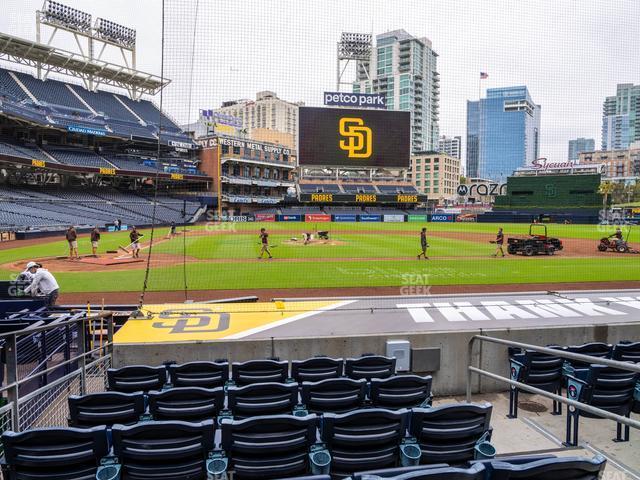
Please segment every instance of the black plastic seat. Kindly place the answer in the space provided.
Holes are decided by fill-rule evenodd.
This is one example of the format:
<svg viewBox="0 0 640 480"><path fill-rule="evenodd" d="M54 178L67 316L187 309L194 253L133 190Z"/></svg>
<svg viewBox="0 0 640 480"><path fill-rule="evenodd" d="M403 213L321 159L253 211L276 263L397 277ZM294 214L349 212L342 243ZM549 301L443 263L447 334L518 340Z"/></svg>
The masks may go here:
<svg viewBox="0 0 640 480"><path fill-rule="evenodd" d="M363 407L366 393L367 383L365 379L355 380L347 378L338 378L334 379L329 379L316 382L303 382L301 386L301 400L310 413L345 413Z"/></svg>
<svg viewBox="0 0 640 480"><path fill-rule="evenodd" d="M364 378L369 381L373 378L387 378L395 374L396 359L393 357L389 357L374 355L368 355L358 358L353 358L345 360L345 376L354 379L359 379Z"/></svg>
<svg viewBox="0 0 640 480"><path fill-rule="evenodd" d="M417 439L422 452L421 463L426 464L439 463L460 464L474 459L476 444L483 439L490 440L491 433L490 424L492 409L492 404L476 404L460 403L425 409L421 408L413 409L411 419L410 434Z"/></svg>
<svg viewBox="0 0 640 480"><path fill-rule="evenodd" d="M551 458L522 463L514 463L502 461L498 459L485 463L491 480L509 480L513 479L524 480L596 480L602 477L606 464L606 458L598 455L591 459L578 457L565 457Z"/></svg>
<svg viewBox="0 0 640 480"><path fill-rule="evenodd" d="M583 344L565 347L567 352L591 356L598 358L608 358L612 355L613 345L600 342L591 342ZM594 357L594 360L588 363L575 360L564 360L573 368L588 368L590 363L598 362Z"/></svg>
<svg viewBox="0 0 640 480"><path fill-rule="evenodd" d="M613 360L631 362L636 363L640 363L640 342L621 342L613 347L612 356L611 356Z"/></svg>
<svg viewBox="0 0 640 480"><path fill-rule="evenodd" d="M166 370L165 366L153 367L142 365L134 365L115 369L111 368L107 370L108 384L109 391L115 391L127 393L162 389L166 382Z"/></svg>
<svg viewBox="0 0 640 480"><path fill-rule="evenodd" d="M215 419L224 407L225 395L223 387L208 389L197 387L180 387L161 391L152 391L148 392L149 406L149 412L154 420L177 420L189 422L198 422Z"/></svg>
<svg viewBox="0 0 640 480"><path fill-rule="evenodd" d="M238 386L242 386L255 383L275 382L280 383L284 383L288 377L288 364L286 361L264 360L252 360L245 362L234 362L232 365L232 376L231 380Z"/></svg>
<svg viewBox="0 0 640 480"><path fill-rule="evenodd" d="M391 409L402 408L423 407L431 405L431 396L432 376L427 376L423 377L416 375L400 375L384 379L372 379L370 383L370 390L369 395L371 402L374 407Z"/></svg>
<svg viewBox="0 0 640 480"><path fill-rule="evenodd" d="M106 427L102 426L88 429L68 428L54 428L34 429L19 433L7 431L2 434L2 443L4 451L4 456L2 460L2 471L4 480L27 480L36 479L59 480L85 480L95 478L100 459L108 454L108 447Z"/></svg>
<svg viewBox="0 0 640 480"><path fill-rule="evenodd" d="M212 362L198 361L178 365L174 364L168 366L169 381L173 387L198 387L210 389L219 387L223 387L229 378L229 364L226 362Z"/></svg>
<svg viewBox="0 0 640 480"><path fill-rule="evenodd" d="M589 368L576 370L573 375L568 376L567 397L574 400L623 416L629 417L631 412L635 387L640 374L593 363ZM595 418L599 417L580 409L571 408L567 413L566 443L577 447L579 430L579 420L580 416ZM624 425L624 436L622 433L623 425L617 422L617 433L615 441L629 441L629 427Z"/></svg>
<svg viewBox="0 0 640 480"><path fill-rule="evenodd" d="M532 350L509 349L510 373L511 379L542 390L559 395L562 393L564 360L560 357L536 352ZM517 418L518 413L519 389L512 385L510 389L509 408L509 418ZM561 403L554 401L552 413L558 415L562 413ZM551 346L547 348L555 348L561 351L561 347Z"/></svg>
<svg viewBox="0 0 640 480"><path fill-rule="evenodd" d="M335 359L327 357L317 357L299 361L291 361L291 376L295 381L299 383L307 381L312 382L333 378L338 378L343 375L344 363L343 359Z"/></svg>
<svg viewBox="0 0 640 480"><path fill-rule="evenodd" d="M207 478L206 462L214 446L214 422L210 420L200 423L191 423L176 421L144 422L131 426L115 425L112 430L113 438L113 454L120 461L122 479L131 480L148 480L203 479Z"/></svg>
<svg viewBox="0 0 640 480"><path fill-rule="evenodd" d="M69 426L85 428L102 425L111 426L116 423L123 424L132 424L138 422L145 411L145 405L144 396L141 392L135 393L109 392L101 392L79 396L68 396L68 402L70 415L69 420Z"/></svg>
<svg viewBox="0 0 640 480"><path fill-rule="evenodd" d="M298 385L295 383L260 383L256 384L251 384L240 387L231 386L227 388L228 404L228 408L235 418L244 418L256 416L273 415L286 415L291 414L298 403Z"/></svg>
<svg viewBox="0 0 640 480"><path fill-rule="evenodd" d="M317 417L313 415L298 417L283 415L275 416L254 417L242 420L223 419L220 426L222 434L221 446L229 459L229 469L235 472L234 477L240 479L263 479L286 478L290 476L310 474L309 451L316 440Z"/></svg>
<svg viewBox="0 0 640 480"><path fill-rule="evenodd" d="M336 414L328 413L323 416L321 430L322 441L326 443L331 453L332 458L331 467L331 474L339 477L348 475L358 471L394 467L398 465L400 458L400 445L406 434L406 428L408 421L408 410L362 409L343 414Z"/></svg>
<svg viewBox="0 0 640 480"><path fill-rule="evenodd" d="M353 476L353 480L374 480L379 478L391 480L419 480L423 479L434 480L486 480L486 469L483 465L479 464L464 468L458 468L445 465L437 466L422 466L376 471L374 475L357 474Z"/></svg>

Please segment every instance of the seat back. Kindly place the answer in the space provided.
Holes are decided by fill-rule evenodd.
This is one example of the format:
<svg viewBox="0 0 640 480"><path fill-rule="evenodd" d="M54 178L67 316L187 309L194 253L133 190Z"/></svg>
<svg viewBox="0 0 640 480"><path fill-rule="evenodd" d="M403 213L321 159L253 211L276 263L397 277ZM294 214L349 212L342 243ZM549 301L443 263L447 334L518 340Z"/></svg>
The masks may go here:
<svg viewBox="0 0 640 480"><path fill-rule="evenodd" d="M627 414L631 408L635 386L638 380L639 374L602 365L595 364L590 366L586 381L588 386L582 390L580 397L580 401L605 410L623 415ZM588 416L586 412L582 412L583 415Z"/></svg>
<svg viewBox="0 0 640 480"><path fill-rule="evenodd" d="M359 379L363 378L370 380L373 378L387 378L395 374L395 369L396 361L395 357L389 357L374 355L359 357L345 360L345 375L350 378L355 379Z"/></svg>
<svg viewBox="0 0 640 480"><path fill-rule="evenodd" d="M154 480L195 479L206 478L205 460L214 447L214 433L215 425L213 421L209 420L199 423L191 423L175 421L144 422L131 426L114 425L113 430L113 453L119 460L122 466L122 477L131 480L156 479Z"/></svg>
<svg viewBox="0 0 640 480"><path fill-rule="evenodd" d="M433 480L485 480L486 470L483 465L474 465L467 468L457 468L446 465L436 468L431 468L428 466L423 466L395 475L382 475L374 478L386 478L390 480L420 480L424 479ZM368 480L372 478L360 476L358 480Z"/></svg>
<svg viewBox="0 0 640 480"><path fill-rule="evenodd" d="M380 478L394 478L400 475L419 471L420 472L425 472L430 470L449 467L449 464L435 464L431 465L421 465L380 469L357 472L351 476L352 480L368 480Z"/></svg>
<svg viewBox="0 0 640 480"><path fill-rule="evenodd" d="M631 342L627 343L619 343L614 346L612 354L612 359L620 361L628 361L636 363L640 363L640 342Z"/></svg>
<svg viewBox="0 0 640 480"><path fill-rule="evenodd" d="M123 424L132 424L138 422L145 409L144 395L140 392L136 393L108 392L101 392L79 396L68 396L68 402L70 415L69 422L70 426L84 428L102 425L111 426L116 423Z"/></svg>
<svg viewBox="0 0 640 480"><path fill-rule="evenodd" d="M560 387L562 383L562 368L564 361L561 357L551 355L537 352L530 350L524 352L523 363L525 367L521 372L521 381L531 386L550 392L556 392Z"/></svg>
<svg viewBox="0 0 640 480"><path fill-rule="evenodd" d="M295 383L257 383L238 387L231 386L227 388L228 402L228 408L236 418L243 418L266 415L291 414L294 408L298 403L298 385Z"/></svg>
<svg viewBox="0 0 640 480"><path fill-rule="evenodd" d="M190 422L198 422L215 419L224 407L225 394L223 387L208 389L197 387L179 387L161 391L152 391L148 392L149 406L149 412L155 420L178 420Z"/></svg>
<svg viewBox="0 0 640 480"><path fill-rule="evenodd" d="M607 358L612 354L613 345L600 342L591 342L580 345L566 347L567 352L585 355L600 358ZM573 360L569 360L569 363L575 368L588 368L589 363Z"/></svg>
<svg viewBox="0 0 640 480"><path fill-rule="evenodd" d="M238 387L254 383L277 382L281 383L285 382L288 376L288 365L286 361L264 360L253 360L245 362L234 362L232 365L232 379Z"/></svg>
<svg viewBox="0 0 640 480"><path fill-rule="evenodd" d="M423 377L416 375L401 375L383 379L372 379L370 383L370 399L374 407L393 409L398 408L407 408L418 407L431 397L432 376L427 376Z"/></svg>
<svg viewBox="0 0 640 480"><path fill-rule="evenodd" d="M163 366L153 367L142 365L125 366L118 369L111 368L107 370L108 384L109 391L115 391L127 393L162 389L166 382L166 368Z"/></svg>
<svg viewBox="0 0 640 480"><path fill-rule="evenodd" d="M68 428L54 428L34 429L19 433L7 431L2 434L2 442L4 450L4 461L2 467L4 480L33 479L41 478L51 480L84 480L90 478L94 478L101 458L108 454L106 427L102 426L88 429Z"/></svg>
<svg viewBox="0 0 640 480"><path fill-rule="evenodd" d="M360 408L364 405L366 392L367 383L365 379L355 380L344 378L338 378L334 379L329 379L316 382L303 382L301 388L301 401L311 413L324 413L328 412L337 413L345 413Z"/></svg>
<svg viewBox="0 0 640 480"><path fill-rule="evenodd" d="M592 459L576 457L564 457L544 459L521 464L514 464L507 462L503 462L497 459L487 464L488 469L491 473L491 479L500 480L518 479L523 480L595 480L599 479L604 471L606 460L604 457L598 455Z"/></svg>
<svg viewBox="0 0 640 480"><path fill-rule="evenodd" d="M212 362L199 361L195 362L191 362L179 365L168 365L169 381L175 387L198 387L210 389L219 387L223 387L229 378L229 364L226 362Z"/></svg>
<svg viewBox="0 0 640 480"><path fill-rule="evenodd" d="M418 408L413 410L410 428L410 432L419 442L422 452L421 464L437 463L460 463L474 459L474 450L476 442L490 429L490 421L492 409L492 404L473 404L461 403L459 404L451 404L428 409Z"/></svg>
<svg viewBox="0 0 640 480"><path fill-rule="evenodd" d="M316 440L317 417L313 415L302 417L296 417L289 415L255 417L242 420L223 419L220 427L222 432L221 445L230 460L230 469L235 472L236 479L270 479L310 473L308 456L309 450Z"/></svg>
<svg viewBox="0 0 640 480"><path fill-rule="evenodd" d="M316 382L322 380L341 377L343 374L343 359L335 359L327 357L317 357L299 361L291 361L291 375L294 380L299 383L307 381L310 382Z"/></svg>
<svg viewBox="0 0 640 480"><path fill-rule="evenodd" d="M343 414L336 414L328 413L323 416L321 432L321 438L327 444L332 456L331 473L335 475L347 475L357 471L386 468L395 466L399 457L399 446L406 433L408 410L388 410L371 408L358 410Z"/></svg>

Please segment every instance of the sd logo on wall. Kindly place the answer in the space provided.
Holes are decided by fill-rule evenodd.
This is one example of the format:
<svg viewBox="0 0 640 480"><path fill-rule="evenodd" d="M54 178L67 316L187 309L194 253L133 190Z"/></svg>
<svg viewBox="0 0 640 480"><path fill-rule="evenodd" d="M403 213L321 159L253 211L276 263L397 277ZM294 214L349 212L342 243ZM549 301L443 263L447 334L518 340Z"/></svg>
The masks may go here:
<svg viewBox="0 0 640 480"><path fill-rule="evenodd" d="M371 129L364 125L364 121L360 118L342 117L339 122L339 133L344 138L339 141L339 145L341 149L347 151L349 158L369 158L372 153L373 134Z"/></svg>

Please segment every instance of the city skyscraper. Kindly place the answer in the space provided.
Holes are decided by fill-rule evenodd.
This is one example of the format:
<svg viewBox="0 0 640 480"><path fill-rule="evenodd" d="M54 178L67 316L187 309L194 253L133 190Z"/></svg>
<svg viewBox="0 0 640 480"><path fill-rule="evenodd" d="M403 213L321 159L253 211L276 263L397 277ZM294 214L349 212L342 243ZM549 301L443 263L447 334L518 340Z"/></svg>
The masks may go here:
<svg viewBox="0 0 640 480"><path fill-rule="evenodd" d="M403 30L396 30L376 36L376 44L372 51L370 61L359 61L357 65L357 77L352 90L357 93L385 93L387 110L406 110L411 112L411 125L412 151L416 152L437 150L439 134L439 75L437 71L437 53L433 50L430 39L415 37Z"/></svg>
<svg viewBox="0 0 640 480"><path fill-rule="evenodd" d="M628 84L618 84L615 96L606 97L603 105L602 138L601 146L602 150L617 150L629 148L631 144L640 140L640 85Z"/></svg>
<svg viewBox="0 0 640 480"><path fill-rule="evenodd" d="M454 158L461 159L461 136L456 136L452 137L446 136L441 136L438 141L437 151L444 153Z"/></svg>
<svg viewBox="0 0 640 480"><path fill-rule="evenodd" d="M539 155L540 107L532 99L526 86L487 89L486 97L478 101L467 101L467 176L484 178L502 182L517 169L531 164Z"/></svg>
<svg viewBox="0 0 640 480"><path fill-rule="evenodd" d="M580 153L585 152L591 152L595 150L595 143L594 139L589 139L580 137L569 141L568 152L568 161L577 161Z"/></svg>

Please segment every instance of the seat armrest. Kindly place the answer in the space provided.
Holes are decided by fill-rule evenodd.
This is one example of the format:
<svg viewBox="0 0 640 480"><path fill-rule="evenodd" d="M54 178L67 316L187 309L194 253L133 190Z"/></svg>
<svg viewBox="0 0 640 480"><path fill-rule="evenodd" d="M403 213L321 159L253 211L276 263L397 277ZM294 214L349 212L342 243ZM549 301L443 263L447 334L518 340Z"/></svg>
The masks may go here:
<svg viewBox="0 0 640 480"><path fill-rule="evenodd" d="M433 396L432 392L430 392L425 400L421 403L419 407L422 408L431 408L432 406Z"/></svg>
<svg viewBox="0 0 640 480"><path fill-rule="evenodd" d="M587 382L573 375L569 375L567 378L567 398L572 400L579 401L582 397L582 391L590 385Z"/></svg>
<svg viewBox="0 0 640 480"><path fill-rule="evenodd" d="M512 357L509 361L510 365L510 379L516 381L522 381L522 377L525 370L525 365L521 362Z"/></svg>

